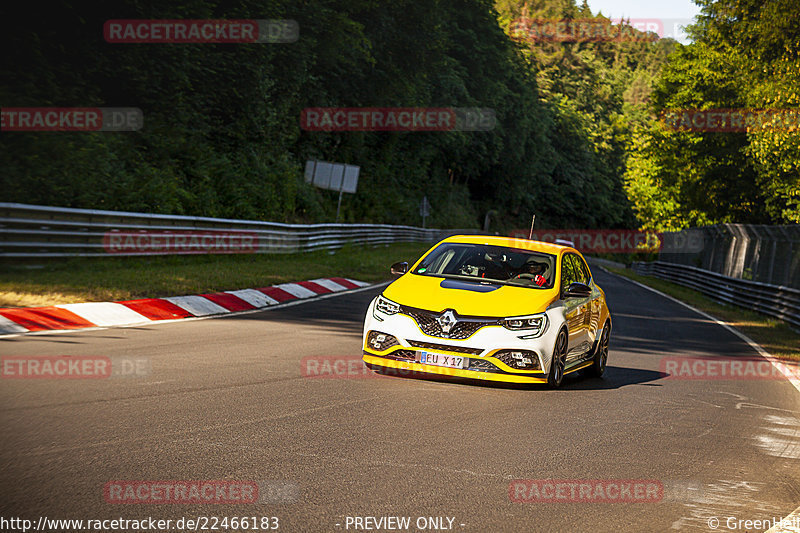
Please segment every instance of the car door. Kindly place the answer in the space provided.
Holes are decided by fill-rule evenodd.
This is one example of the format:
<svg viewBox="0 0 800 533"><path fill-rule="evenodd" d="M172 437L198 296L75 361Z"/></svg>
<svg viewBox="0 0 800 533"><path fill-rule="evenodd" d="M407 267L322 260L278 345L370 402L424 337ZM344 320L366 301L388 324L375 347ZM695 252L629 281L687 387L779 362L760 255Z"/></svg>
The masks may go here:
<svg viewBox="0 0 800 533"><path fill-rule="evenodd" d="M579 357L587 350L588 338L586 324L589 311L589 298L563 298L564 293L572 282L584 282L584 276L578 258L572 253L567 253L562 256L561 270L562 269L561 285L562 297L565 307L565 314L569 335L567 358L567 363Z"/></svg>
<svg viewBox="0 0 800 533"><path fill-rule="evenodd" d="M588 306L588 311L585 317L585 325L587 341L590 345L593 345L599 332L598 331L600 326L599 322L602 310L602 293L594 284L591 273L585 260L580 256L576 256L586 284L592 287L592 293L589 299Z"/></svg>

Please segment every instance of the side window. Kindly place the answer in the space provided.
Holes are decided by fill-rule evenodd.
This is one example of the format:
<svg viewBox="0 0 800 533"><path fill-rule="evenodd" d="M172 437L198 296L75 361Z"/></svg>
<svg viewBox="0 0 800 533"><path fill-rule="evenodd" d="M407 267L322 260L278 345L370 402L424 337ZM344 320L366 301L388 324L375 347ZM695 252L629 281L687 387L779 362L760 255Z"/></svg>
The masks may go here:
<svg viewBox="0 0 800 533"><path fill-rule="evenodd" d="M590 271L583 258L575 254L571 254L573 258L577 265L577 269L580 274L578 280L588 285L591 281L591 275Z"/></svg>
<svg viewBox="0 0 800 533"><path fill-rule="evenodd" d="M566 254L562 256L561 265L561 287L562 291L565 291L571 283L577 281L577 275L575 269L575 265L571 258L571 254Z"/></svg>

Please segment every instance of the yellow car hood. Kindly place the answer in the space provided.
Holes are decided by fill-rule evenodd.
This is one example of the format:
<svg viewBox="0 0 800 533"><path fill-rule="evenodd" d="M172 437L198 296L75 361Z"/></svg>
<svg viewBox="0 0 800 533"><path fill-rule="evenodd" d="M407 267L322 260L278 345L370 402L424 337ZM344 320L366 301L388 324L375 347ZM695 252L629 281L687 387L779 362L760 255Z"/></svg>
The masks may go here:
<svg viewBox="0 0 800 533"><path fill-rule="evenodd" d="M383 293L385 297L399 304L437 312L441 312L447 309L453 309L460 315L499 317L509 317L536 313L545 311L549 304L559 297L556 289L543 289L502 285L488 285L467 281L407 273L388 286Z"/></svg>

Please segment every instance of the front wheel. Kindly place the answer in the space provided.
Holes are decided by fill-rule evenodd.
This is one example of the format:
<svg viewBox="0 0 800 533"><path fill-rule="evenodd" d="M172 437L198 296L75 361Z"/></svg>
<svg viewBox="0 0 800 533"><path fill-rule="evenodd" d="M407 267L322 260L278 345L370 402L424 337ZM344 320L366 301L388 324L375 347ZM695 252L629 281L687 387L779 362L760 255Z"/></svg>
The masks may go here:
<svg viewBox="0 0 800 533"><path fill-rule="evenodd" d="M567 334L565 330L561 330L559 333L555 343L553 357L551 363L550 371L548 375L548 385L552 388L559 388L563 380L567 348Z"/></svg>
<svg viewBox="0 0 800 533"><path fill-rule="evenodd" d="M602 376L605 370L608 356L610 331L610 325L607 321L604 326L603 330L595 351L593 363L590 367L587 368L587 374L594 377L598 377Z"/></svg>

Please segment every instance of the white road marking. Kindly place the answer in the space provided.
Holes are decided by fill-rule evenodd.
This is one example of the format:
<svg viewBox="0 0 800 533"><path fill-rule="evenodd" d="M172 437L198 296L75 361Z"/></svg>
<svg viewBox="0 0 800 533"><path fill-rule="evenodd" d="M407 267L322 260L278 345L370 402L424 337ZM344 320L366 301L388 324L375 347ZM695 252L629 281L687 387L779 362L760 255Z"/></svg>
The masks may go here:
<svg viewBox="0 0 800 533"><path fill-rule="evenodd" d="M601 266L600 268L609 274L625 280L659 295L685 307L723 327L744 341L763 357L770 361L788 380L800 393L800 379L785 365L770 354L762 347L746 335L730 325L682 301L653 288L623 276L616 275ZM782 520L788 525L779 525L769 529L766 533L800 533L800 527L796 526L800 523L800 506ZM672 524L672 529L681 529L684 518ZM797 459L797 454L792 457ZM707 523L703 526L707 527Z"/></svg>
<svg viewBox="0 0 800 533"><path fill-rule="evenodd" d="M671 529L678 530L698 528L709 532L709 520L717 517L723 525L728 517L737 517L741 518L769 516L779 516L780 510L771 504L758 500L757 495L766 484L732 480L720 480L715 483L701 485L696 493L690 497L690 502L684 504L689 510L690 516L681 518L672 524ZM720 527L721 531L727 529Z"/></svg>
<svg viewBox="0 0 800 533"><path fill-rule="evenodd" d="M682 301L646 285L623 276L617 275L600 266L606 273L634 284L681 305L710 320L732 333L744 341L760 355L766 359L800 392L800 380L794 371L782 362L774 357L761 346L746 335L729 324L717 318Z"/></svg>
<svg viewBox="0 0 800 533"><path fill-rule="evenodd" d="M799 507L789 515L782 519L782 523L775 526L766 531L765 533L800 533L800 507Z"/></svg>
<svg viewBox="0 0 800 533"><path fill-rule="evenodd" d="M768 424L762 427L763 433L754 437L757 446L763 451L769 455L777 457L793 459L800 459L800 419L767 415L761 418Z"/></svg>

